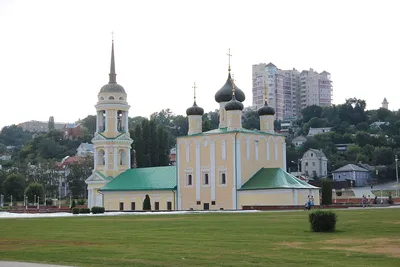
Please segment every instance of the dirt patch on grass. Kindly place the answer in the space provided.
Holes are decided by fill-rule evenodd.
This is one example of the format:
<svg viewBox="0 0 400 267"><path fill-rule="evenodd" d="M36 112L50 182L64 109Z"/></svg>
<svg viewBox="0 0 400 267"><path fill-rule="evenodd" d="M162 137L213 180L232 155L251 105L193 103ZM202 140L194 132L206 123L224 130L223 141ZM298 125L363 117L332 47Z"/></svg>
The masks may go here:
<svg viewBox="0 0 400 267"><path fill-rule="evenodd" d="M385 221L382 223L392 224L399 225L400 223L400 221Z"/></svg>
<svg viewBox="0 0 400 267"><path fill-rule="evenodd" d="M319 249L330 250L337 250L349 252L359 252L367 254L381 254L392 257L400 258L400 239L380 238L374 238L370 239L336 239L321 241L318 243L334 245L339 245L335 246L322 247Z"/></svg>
<svg viewBox="0 0 400 267"><path fill-rule="evenodd" d="M276 243L280 246L291 248L303 249L307 249L308 247L307 248L307 243L301 242L283 242L279 243Z"/></svg>

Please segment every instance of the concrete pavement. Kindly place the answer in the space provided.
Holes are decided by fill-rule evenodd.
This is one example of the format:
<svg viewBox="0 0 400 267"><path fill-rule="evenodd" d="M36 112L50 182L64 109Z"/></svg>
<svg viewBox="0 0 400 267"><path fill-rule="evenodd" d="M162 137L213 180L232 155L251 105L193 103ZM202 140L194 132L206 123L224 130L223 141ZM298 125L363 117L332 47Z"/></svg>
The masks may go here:
<svg viewBox="0 0 400 267"><path fill-rule="evenodd" d="M52 265L46 264L31 263L21 262L14 262L4 261L0 261L0 267L74 267L72 266Z"/></svg>

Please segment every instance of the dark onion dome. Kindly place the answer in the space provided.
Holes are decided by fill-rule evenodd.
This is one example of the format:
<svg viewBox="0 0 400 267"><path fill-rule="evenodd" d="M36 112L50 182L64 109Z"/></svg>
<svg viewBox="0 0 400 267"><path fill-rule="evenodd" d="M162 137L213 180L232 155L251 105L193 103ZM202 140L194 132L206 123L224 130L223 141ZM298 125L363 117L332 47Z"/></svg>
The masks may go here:
<svg viewBox="0 0 400 267"><path fill-rule="evenodd" d="M225 110L228 111L239 110L243 110L244 108L243 104L241 102L237 101L235 96L236 94L236 85L235 87L235 95L232 95L231 99L225 106Z"/></svg>
<svg viewBox="0 0 400 267"><path fill-rule="evenodd" d="M232 98L232 81L230 71L228 77L228 78L224 86L215 94L215 98L216 102L220 103L223 102L227 102L231 100ZM243 102L245 99L245 95L242 90L240 90L235 84L235 93L237 101Z"/></svg>
<svg viewBox="0 0 400 267"><path fill-rule="evenodd" d="M259 109L258 110L258 115L260 116L269 115L273 115L271 116L275 115L275 111L272 107L268 106L267 102L265 100L265 102L264 106Z"/></svg>
<svg viewBox="0 0 400 267"><path fill-rule="evenodd" d="M187 116L196 115L200 115L201 117L204 113L204 109L198 106L197 106L196 102L194 102L192 107L188 108L186 111Z"/></svg>

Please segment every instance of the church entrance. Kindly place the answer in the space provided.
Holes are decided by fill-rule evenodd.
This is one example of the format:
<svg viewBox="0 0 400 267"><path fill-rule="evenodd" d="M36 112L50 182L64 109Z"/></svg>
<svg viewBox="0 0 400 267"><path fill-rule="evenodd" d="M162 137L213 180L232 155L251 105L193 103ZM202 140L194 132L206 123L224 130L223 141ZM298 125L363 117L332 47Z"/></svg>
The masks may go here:
<svg viewBox="0 0 400 267"><path fill-rule="evenodd" d="M203 203L203 209L205 210L209 210L209 203Z"/></svg>

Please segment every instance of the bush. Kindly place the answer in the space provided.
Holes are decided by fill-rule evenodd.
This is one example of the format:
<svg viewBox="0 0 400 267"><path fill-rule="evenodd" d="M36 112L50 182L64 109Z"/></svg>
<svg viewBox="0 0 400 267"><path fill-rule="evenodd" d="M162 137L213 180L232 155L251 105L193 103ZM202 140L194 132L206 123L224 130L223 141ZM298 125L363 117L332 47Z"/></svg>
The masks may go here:
<svg viewBox="0 0 400 267"><path fill-rule="evenodd" d="M46 199L46 205L48 206L52 206L53 204L53 200L51 199Z"/></svg>
<svg viewBox="0 0 400 267"><path fill-rule="evenodd" d="M94 214L100 214L105 212L105 208L103 207L98 207L94 206L93 208L92 206L91 212Z"/></svg>
<svg viewBox="0 0 400 267"><path fill-rule="evenodd" d="M72 200L71 207L71 208L75 208L76 206L75 200Z"/></svg>
<svg viewBox="0 0 400 267"><path fill-rule="evenodd" d="M35 182L30 184L29 185L25 190L25 194L28 198L28 200L34 200L31 202L37 202L39 196L39 201L41 205L44 201L44 188L42 184ZM34 199L35 197L36 195L36 199Z"/></svg>
<svg viewBox="0 0 400 267"><path fill-rule="evenodd" d="M72 207L72 213L75 214L79 214L79 210L80 212L79 208L74 207L73 209Z"/></svg>
<svg viewBox="0 0 400 267"><path fill-rule="evenodd" d="M82 214L90 214L91 210L88 208L81 208L80 210L79 208L79 213Z"/></svg>
<svg viewBox="0 0 400 267"><path fill-rule="evenodd" d="M145 198L143 202L143 210L151 210L151 201L149 195L146 194Z"/></svg>
<svg viewBox="0 0 400 267"><path fill-rule="evenodd" d="M86 201L83 199L79 199L81 200L77 200L77 205L85 205Z"/></svg>
<svg viewBox="0 0 400 267"><path fill-rule="evenodd" d="M309 220L311 228L311 231L316 232L331 232L335 231L335 229L337 217L335 213L331 211L327 211L317 210L318 211L314 211L309 214Z"/></svg>

